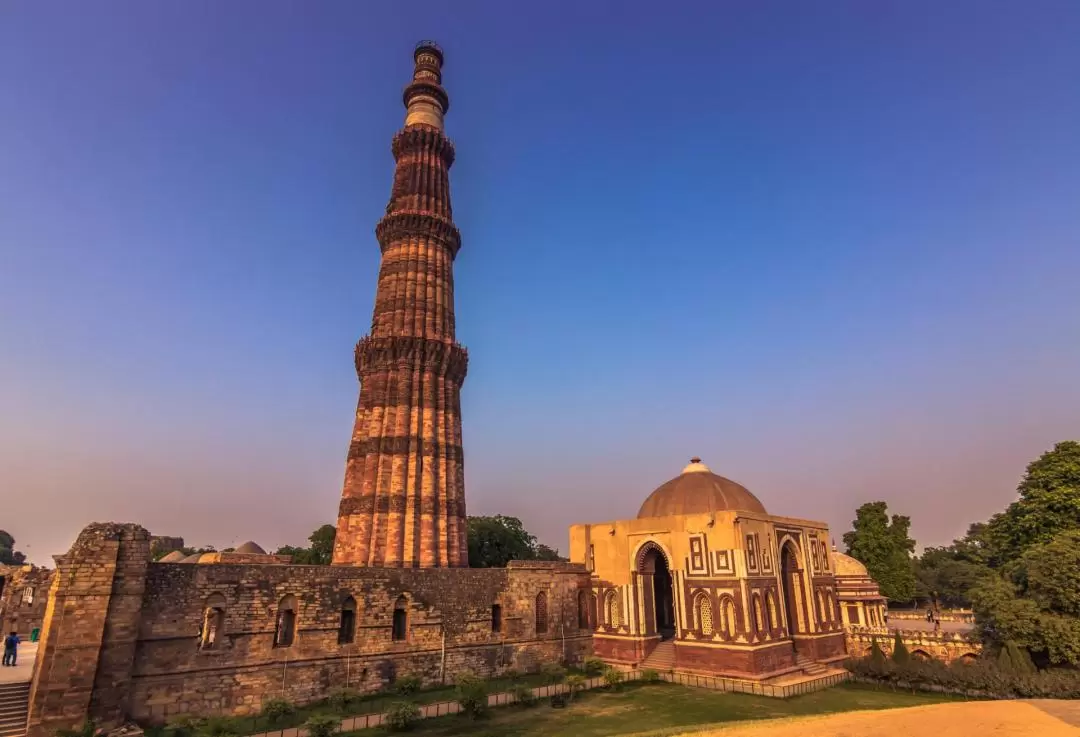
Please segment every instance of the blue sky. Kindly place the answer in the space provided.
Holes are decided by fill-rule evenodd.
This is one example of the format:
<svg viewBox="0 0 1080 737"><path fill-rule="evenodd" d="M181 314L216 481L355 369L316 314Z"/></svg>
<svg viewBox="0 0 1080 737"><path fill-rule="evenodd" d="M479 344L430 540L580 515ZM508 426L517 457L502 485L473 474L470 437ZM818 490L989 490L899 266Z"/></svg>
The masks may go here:
<svg viewBox="0 0 1080 737"><path fill-rule="evenodd" d="M377 3L226 2L5 3L0 20L0 480L8 508L3 524L39 563L66 548L85 522L128 519L196 543L300 543L312 528L335 517L357 389L350 350L369 326L379 254L372 230L387 203L393 164L388 141L404 120L400 97L416 40L434 37L446 51L447 131L458 146L451 191L464 245L456 263L458 332L472 359L463 397L469 512L517 514L545 541L564 548L567 524L633 516L642 499L695 455L753 490L773 513L827 520L838 540L860 502L885 498L893 511L910 515L920 544L944 543L1009 502L1026 463L1061 439L1080 437L1080 85L1080 6L1073 2Z"/></svg>

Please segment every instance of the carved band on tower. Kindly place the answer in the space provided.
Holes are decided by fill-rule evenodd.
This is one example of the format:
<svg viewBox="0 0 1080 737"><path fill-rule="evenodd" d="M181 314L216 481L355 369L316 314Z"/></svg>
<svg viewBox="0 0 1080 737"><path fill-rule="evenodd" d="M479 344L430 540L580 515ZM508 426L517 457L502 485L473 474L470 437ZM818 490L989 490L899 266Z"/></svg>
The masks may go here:
<svg viewBox="0 0 1080 737"><path fill-rule="evenodd" d="M454 147L443 131L443 118L450 104L441 83L442 51L434 42L423 41L415 48L413 80L404 90L405 127L393 137L392 150L396 163L390 201L375 231L382 253L371 331L356 345L355 360L361 387L353 432L348 454L333 557L333 564L398 567L468 566L460 401L460 391L467 371L467 352L455 340L452 262L460 246L460 235L452 220L448 173L454 159Z"/></svg>

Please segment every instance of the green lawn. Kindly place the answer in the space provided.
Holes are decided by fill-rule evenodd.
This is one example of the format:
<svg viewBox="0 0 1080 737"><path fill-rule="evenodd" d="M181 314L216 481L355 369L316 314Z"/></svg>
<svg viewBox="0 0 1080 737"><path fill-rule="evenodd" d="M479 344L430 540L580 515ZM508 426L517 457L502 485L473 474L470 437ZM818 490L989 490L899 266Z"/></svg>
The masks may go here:
<svg viewBox="0 0 1080 737"><path fill-rule="evenodd" d="M420 721L410 734L426 737L453 737L459 735L474 737L605 737L691 727L733 721L924 705L956 699L938 694L897 692L850 684L807 695L784 700L744 694L733 694L661 683L657 684L629 684L617 692L593 691L582 693L567 708L555 709L544 702L533 708L505 707L491 710L486 718L476 721L458 715ZM354 731L356 737L392 734L382 729Z"/></svg>

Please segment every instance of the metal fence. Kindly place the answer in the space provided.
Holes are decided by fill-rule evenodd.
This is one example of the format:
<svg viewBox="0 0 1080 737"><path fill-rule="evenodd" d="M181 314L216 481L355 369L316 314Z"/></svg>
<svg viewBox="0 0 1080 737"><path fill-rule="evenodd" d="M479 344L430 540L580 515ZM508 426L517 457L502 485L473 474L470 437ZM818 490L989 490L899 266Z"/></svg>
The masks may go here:
<svg viewBox="0 0 1080 737"><path fill-rule="evenodd" d="M803 682L785 685L777 685L727 678L671 672L658 672L655 676L643 674L640 670L622 671L625 682L647 681L658 676L659 680L680 685L733 693L743 693L784 699L830 688L852 678L848 672L828 674ZM343 718L341 724L341 731L346 732L382 726L386 717L384 712L355 715ZM460 713L462 708L457 701L450 700L426 704L417 704L423 719ZM570 687L561 683L531 688L532 696L537 699L546 699L556 695L569 694ZM278 730L260 732L250 737L306 737L307 732L302 726ZM513 705L519 701L512 692L500 692L488 695L488 706L493 707ZM587 678L575 691L594 689L608 684L602 676ZM388 702L406 700L406 697L388 698Z"/></svg>

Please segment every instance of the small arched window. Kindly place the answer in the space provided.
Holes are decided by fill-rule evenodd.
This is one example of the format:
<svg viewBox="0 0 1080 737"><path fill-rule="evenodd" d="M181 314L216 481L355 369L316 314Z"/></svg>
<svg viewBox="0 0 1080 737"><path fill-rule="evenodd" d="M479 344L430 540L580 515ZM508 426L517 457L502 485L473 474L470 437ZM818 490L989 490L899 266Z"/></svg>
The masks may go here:
<svg viewBox="0 0 1080 737"><path fill-rule="evenodd" d="M710 636L714 633L712 606L708 595L703 592L699 592L695 598L695 609L699 630L703 636Z"/></svg>
<svg viewBox="0 0 1080 737"><path fill-rule="evenodd" d="M203 620L200 641L200 649L212 649L218 646L224 633L225 614L226 602L224 596L219 593L213 593L207 599L204 607Z"/></svg>
<svg viewBox="0 0 1080 737"><path fill-rule="evenodd" d="M722 602L721 607L721 613L722 619L721 624L722 632L727 636L732 638L735 634L737 629L734 603L731 597L725 597Z"/></svg>
<svg viewBox="0 0 1080 737"><path fill-rule="evenodd" d="M818 622L824 622L826 615L826 609L822 592L818 590L815 598Z"/></svg>
<svg viewBox="0 0 1080 737"><path fill-rule="evenodd" d="M777 607L774 593L769 591L766 596L766 606L769 626L772 630L778 628Z"/></svg>
<svg viewBox="0 0 1080 737"><path fill-rule="evenodd" d="M275 628L274 647L288 647L292 645L295 639L297 616L297 602L295 597L291 594L282 598L279 604Z"/></svg>
<svg viewBox="0 0 1080 737"><path fill-rule="evenodd" d="M752 597L752 612L756 632L761 633L765 631L760 593L755 593Z"/></svg>
<svg viewBox="0 0 1080 737"><path fill-rule="evenodd" d="M543 634L547 632L548 626L547 597L545 592L541 592L537 594L535 601L535 629L537 634Z"/></svg>
<svg viewBox="0 0 1080 737"><path fill-rule="evenodd" d="M579 629L589 629L589 624L588 594L585 590L579 590L577 600L577 616Z"/></svg>
<svg viewBox="0 0 1080 737"><path fill-rule="evenodd" d="M502 633L502 618L501 605L496 603L491 606L491 630L495 633Z"/></svg>
<svg viewBox="0 0 1080 737"><path fill-rule="evenodd" d="M355 639L356 623L356 600L351 595L346 597L342 605L340 615L338 637L338 644L349 644L353 643Z"/></svg>
<svg viewBox="0 0 1080 737"><path fill-rule="evenodd" d="M600 623L600 613L598 607L598 599L597 594L593 593L589 595L589 613L593 629L596 629Z"/></svg>
<svg viewBox="0 0 1080 737"><path fill-rule="evenodd" d="M392 641L404 641L407 639L408 619L408 600L404 595L400 595L395 604L392 620Z"/></svg>
<svg viewBox="0 0 1080 737"><path fill-rule="evenodd" d="M27 586L23 591L23 595L22 600L25 605L32 605L34 598L34 588L31 586Z"/></svg>
<svg viewBox="0 0 1080 737"><path fill-rule="evenodd" d="M613 590L609 590L605 596L605 610L608 627L617 628L621 623L619 601L617 592Z"/></svg>

